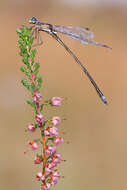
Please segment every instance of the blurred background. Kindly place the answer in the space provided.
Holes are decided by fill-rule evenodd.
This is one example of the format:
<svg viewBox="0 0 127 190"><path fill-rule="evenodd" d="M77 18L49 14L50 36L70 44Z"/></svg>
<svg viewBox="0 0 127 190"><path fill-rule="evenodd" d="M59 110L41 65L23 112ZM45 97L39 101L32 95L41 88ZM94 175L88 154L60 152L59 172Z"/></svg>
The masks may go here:
<svg viewBox="0 0 127 190"><path fill-rule="evenodd" d="M57 42L45 33L41 34L43 41L43 45L37 48L37 59L41 64L40 75L43 75L43 87L41 91L44 99L56 96L64 97L65 99L62 107L56 109L52 108L50 110L46 109L44 115L50 116L57 115L67 119L59 127L61 134L65 131L64 140L70 142L59 147L59 151L67 161L59 166L59 170L65 179L60 179L58 185L54 188L57 190L86 190L126 190L127 188L127 105L127 6L127 0L60 0L62 1L54 0L27 0L29 1L21 0L0 0L0 16L1 20L0 39L0 63L1 67L0 72L0 130L0 144L1 148L0 165L0 189L5 190L21 190L29 189L34 190L40 189L40 183L36 181L35 176L38 171L40 171L40 167L33 164L34 154L32 151L25 155L24 152L27 148L27 142L39 134L32 135L25 131L27 124L33 122L34 111L24 102L30 97L27 91L20 83L22 77L24 77L20 70L22 63L18 47L18 37L16 33L16 28L22 25L29 25L28 20L33 16L37 17L40 21L46 21L52 24L61 25L68 25L86 27L90 28L95 34L95 40L99 42L104 43L112 47L112 50L92 45L84 45L63 35L60 36L86 66L107 98L108 100L108 106L104 105L99 98L91 84L75 62Z"/></svg>

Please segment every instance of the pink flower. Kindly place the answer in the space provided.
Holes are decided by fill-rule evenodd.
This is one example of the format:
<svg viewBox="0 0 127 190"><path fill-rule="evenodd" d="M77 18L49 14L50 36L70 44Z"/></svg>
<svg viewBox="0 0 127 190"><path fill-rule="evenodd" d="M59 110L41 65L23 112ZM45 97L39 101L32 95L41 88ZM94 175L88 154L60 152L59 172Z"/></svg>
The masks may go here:
<svg viewBox="0 0 127 190"><path fill-rule="evenodd" d="M46 190L50 189L51 185L50 183L46 183L46 187L49 189Z"/></svg>
<svg viewBox="0 0 127 190"><path fill-rule="evenodd" d="M58 125L62 122L61 121L60 117L54 116L52 119L53 126L54 125Z"/></svg>
<svg viewBox="0 0 127 190"><path fill-rule="evenodd" d="M47 127L44 131L45 136L47 136L58 135L58 129L55 127Z"/></svg>
<svg viewBox="0 0 127 190"><path fill-rule="evenodd" d="M53 157L52 162L56 164L55 165L59 163L60 163L61 159L61 155L59 154L54 154Z"/></svg>
<svg viewBox="0 0 127 190"><path fill-rule="evenodd" d="M35 156L34 162L35 164L39 164L43 161L39 158L38 154L37 156Z"/></svg>
<svg viewBox="0 0 127 190"><path fill-rule="evenodd" d="M59 177L59 176L57 171L53 171L51 175L50 173L51 181L51 185L54 186L57 184Z"/></svg>
<svg viewBox="0 0 127 190"><path fill-rule="evenodd" d="M54 144L59 145L63 143L63 139L60 137L55 137L53 141Z"/></svg>
<svg viewBox="0 0 127 190"><path fill-rule="evenodd" d="M36 130L35 126L31 124L30 123L27 127L27 129L31 132L35 132Z"/></svg>
<svg viewBox="0 0 127 190"><path fill-rule="evenodd" d="M44 181L45 180L45 176L41 174L43 173L42 172L38 172L40 173L37 173L36 177L38 180L39 181Z"/></svg>
<svg viewBox="0 0 127 190"><path fill-rule="evenodd" d="M29 144L31 146L32 150L36 150L38 148L38 144L34 141L30 141Z"/></svg>
<svg viewBox="0 0 127 190"><path fill-rule="evenodd" d="M33 101L37 103L39 103L41 101L42 97L37 91L38 90L34 90Z"/></svg>
<svg viewBox="0 0 127 190"><path fill-rule="evenodd" d="M51 147L53 146L48 146L48 147L45 151L47 156L50 156L56 153L56 146Z"/></svg>
<svg viewBox="0 0 127 190"><path fill-rule="evenodd" d="M55 163L51 162L52 163L47 164L45 170L46 172L51 173L52 172L52 168L56 166Z"/></svg>
<svg viewBox="0 0 127 190"><path fill-rule="evenodd" d="M56 154L52 155L52 157L50 161L46 166L46 170L45 168L46 172L52 173L50 172L52 172L54 167L56 167L59 162L60 164L61 159L61 155L59 154Z"/></svg>
<svg viewBox="0 0 127 190"><path fill-rule="evenodd" d="M49 131L50 131L51 135L58 135L58 129L55 127L51 127Z"/></svg>
<svg viewBox="0 0 127 190"><path fill-rule="evenodd" d="M42 183L42 187L41 190L50 190L51 184L47 182L46 183Z"/></svg>
<svg viewBox="0 0 127 190"><path fill-rule="evenodd" d="M44 129L44 135L46 136L50 136L49 128L50 129L51 128L47 127L48 128Z"/></svg>
<svg viewBox="0 0 127 190"><path fill-rule="evenodd" d="M52 170L52 168L49 168L48 165L45 169L45 172L50 173Z"/></svg>
<svg viewBox="0 0 127 190"><path fill-rule="evenodd" d="M59 97L53 97L51 100L51 105L54 106L61 106L62 102L61 104L62 99Z"/></svg>
<svg viewBox="0 0 127 190"><path fill-rule="evenodd" d="M39 123L41 125L43 125L44 121L44 117L41 113L37 113L39 114L36 114L35 118L38 124Z"/></svg>

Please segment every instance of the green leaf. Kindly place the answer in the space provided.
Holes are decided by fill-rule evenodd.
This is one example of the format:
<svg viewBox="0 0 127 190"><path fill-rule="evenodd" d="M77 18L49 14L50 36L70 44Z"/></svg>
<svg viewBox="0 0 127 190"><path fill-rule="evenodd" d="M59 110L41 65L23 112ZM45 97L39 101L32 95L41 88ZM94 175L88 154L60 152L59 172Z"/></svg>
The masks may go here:
<svg viewBox="0 0 127 190"><path fill-rule="evenodd" d="M47 105L51 104L51 100L49 99L50 100L45 100L43 104L46 105Z"/></svg>
<svg viewBox="0 0 127 190"><path fill-rule="evenodd" d="M35 107L35 102L34 102L30 100L25 101L27 102L27 105L28 103L31 107Z"/></svg>
<svg viewBox="0 0 127 190"><path fill-rule="evenodd" d="M17 28L16 31L19 35L20 34L22 33L21 29Z"/></svg>
<svg viewBox="0 0 127 190"><path fill-rule="evenodd" d="M39 69L40 67L40 63L38 62L36 62L34 66L35 70L35 71Z"/></svg>
<svg viewBox="0 0 127 190"><path fill-rule="evenodd" d="M22 67L20 68L22 72L26 72L27 70L24 66L20 66Z"/></svg>
<svg viewBox="0 0 127 190"><path fill-rule="evenodd" d="M35 77L36 80L39 70L35 70L37 71L34 71Z"/></svg>
<svg viewBox="0 0 127 190"><path fill-rule="evenodd" d="M28 60L29 56L27 52L26 52L23 56L23 60L24 64L27 64L28 66L29 62Z"/></svg>
<svg viewBox="0 0 127 190"><path fill-rule="evenodd" d="M22 79L21 82L28 90L30 87L30 86L27 80L26 79Z"/></svg>
<svg viewBox="0 0 127 190"><path fill-rule="evenodd" d="M35 113L39 113L37 111L37 107L36 103L30 100L25 101L28 103L26 104L28 104L35 109ZM39 125L36 125L36 129L38 126Z"/></svg>
<svg viewBox="0 0 127 190"><path fill-rule="evenodd" d="M38 63L37 61L34 66L35 69L34 70L35 77L37 77L39 71L40 65L39 61Z"/></svg>
<svg viewBox="0 0 127 190"><path fill-rule="evenodd" d="M38 77L37 81L38 83L37 88L40 89L42 84L42 77Z"/></svg>
<svg viewBox="0 0 127 190"><path fill-rule="evenodd" d="M19 42L18 43L21 45L25 44L24 43L22 39L21 39L17 41Z"/></svg>
<svg viewBox="0 0 127 190"><path fill-rule="evenodd" d="M43 110L44 104L41 104L40 107L40 112Z"/></svg>
<svg viewBox="0 0 127 190"><path fill-rule="evenodd" d="M31 52L31 57L33 60L36 54L36 49L33 49Z"/></svg>
<svg viewBox="0 0 127 190"><path fill-rule="evenodd" d="M34 91L35 87L36 87L35 84L32 83L29 88L29 89L33 95Z"/></svg>
<svg viewBox="0 0 127 190"><path fill-rule="evenodd" d="M34 124L35 128L39 128L40 127L39 124L36 123Z"/></svg>
<svg viewBox="0 0 127 190"><path fill-rule="evenodd" d="M32 46L34 38L32 37L30 37L29 44Z"/></svg>
<svg viewBox="0 0 127 190"><path fill-rule="evenodd" d="M27 70L25 66L21 66L21 68L20 68L22 72L26 74L26 76L28 76L31 80L31 73Z"/></svg>
<svg viewBox="0 0 127 190"><path fill-rule="evenodd" d="M42 82L42 77L38 77L38 83L41 84Z"/></svg>
<svg viewBox="0 0 127 190"><path fill-rule="evenodd" d="M52 141L53 139L53 137L50 137L47 139Z"/></svg>
<svg viewBox="0 0 127 190"><path fill-rule="evenodd" d="M20 55L23 56L27 53L27 50L22 46L20 46ZM23 60L23 62L24 62L24 61Z"/></svg>
<svg viewBox="0 0 127 190"><path fill-rule="evenodd" d="M23 25L21 29L25 36L26 34L28 37L31 32L31 28L29 27L27 27Z"/></svg>

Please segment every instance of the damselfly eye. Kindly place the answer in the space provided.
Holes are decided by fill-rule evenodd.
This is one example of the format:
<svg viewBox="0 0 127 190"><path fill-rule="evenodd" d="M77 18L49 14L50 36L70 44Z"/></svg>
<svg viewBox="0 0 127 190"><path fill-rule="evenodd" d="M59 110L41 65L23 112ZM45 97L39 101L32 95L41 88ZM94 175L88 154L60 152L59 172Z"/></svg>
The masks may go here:
<svg viewBox="0 0 127 190"><path fill-rule="evenodd" d="M37 20L35 17L32 17L29 21L30 24L35 24Z"/></svg>

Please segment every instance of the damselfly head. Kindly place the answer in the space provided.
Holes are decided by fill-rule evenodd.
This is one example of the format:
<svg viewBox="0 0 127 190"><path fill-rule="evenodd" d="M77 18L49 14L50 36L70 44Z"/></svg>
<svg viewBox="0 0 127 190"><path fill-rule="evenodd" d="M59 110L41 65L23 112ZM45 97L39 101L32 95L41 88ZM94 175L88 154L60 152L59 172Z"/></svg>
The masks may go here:
<svg viewBox="0 0 127 190"><path fill-rule="evenodd" d="M35 24L37 21L38 20L34 17L32 17L29 21L30 24Z"/></svg>

